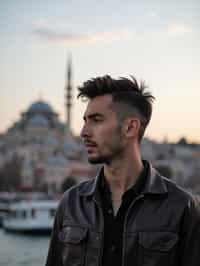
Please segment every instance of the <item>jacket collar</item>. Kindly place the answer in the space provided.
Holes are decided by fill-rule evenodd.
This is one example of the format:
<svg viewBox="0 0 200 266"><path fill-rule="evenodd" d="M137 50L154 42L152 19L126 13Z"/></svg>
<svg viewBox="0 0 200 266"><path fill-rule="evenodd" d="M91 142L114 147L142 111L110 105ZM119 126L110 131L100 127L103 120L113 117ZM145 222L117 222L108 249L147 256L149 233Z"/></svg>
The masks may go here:
<svg viewBox="0 0 200 266"><path fill-rule="evenodd" d="M144 188L141 193L144 194L164 194L168 193L168 190L164 180L162 176L158 173L156 169L152 167L152 165L148 162L147 161L149 168L147 178ZM103 173L103 167L102 167L95 178L85 186L80 186L79 191L80 195L85 196L96 196L99 194L98 191L100 180Z"/></svg>
<svg viewBox="0 0 200 266"><path fill-rule="evenodd" d="M164 177L149 163L148 162L149 166L149 173L148 173L146 182L142 193L145 194L164 194L168 193L168 190L166 184L164 180Z"/></svg>

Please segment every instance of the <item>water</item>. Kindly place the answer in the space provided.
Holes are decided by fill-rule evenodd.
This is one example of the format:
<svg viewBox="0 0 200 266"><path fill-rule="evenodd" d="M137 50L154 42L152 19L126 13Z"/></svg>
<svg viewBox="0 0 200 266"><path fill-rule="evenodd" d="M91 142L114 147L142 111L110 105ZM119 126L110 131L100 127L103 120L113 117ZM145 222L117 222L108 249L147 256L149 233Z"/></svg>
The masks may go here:
<svg viewBox="0 0 200 266"><path fill-rule="evenodd" d="M8 233L4 232L4 230L0 229L0 266L44 266L47 254L50 236L32 236L16 234Z"/></svg>

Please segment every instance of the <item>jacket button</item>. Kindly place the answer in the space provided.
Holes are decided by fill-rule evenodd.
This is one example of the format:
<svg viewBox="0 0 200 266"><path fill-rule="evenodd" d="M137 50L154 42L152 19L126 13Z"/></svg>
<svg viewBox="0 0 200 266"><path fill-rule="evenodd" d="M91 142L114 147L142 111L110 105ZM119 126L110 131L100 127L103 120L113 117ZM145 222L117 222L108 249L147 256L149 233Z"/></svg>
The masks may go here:
<svg viewBox="0 0 200 266"><path fill-rule="evenodd" d="M116 249L115 245L112 245L111 248L111 252L114 252Z"/></svg>
<svg viewBox="0 0 200 266"><path fill-rule="evenodd" d="M108 212L108 214L112 214L112 209L109 209Z"/></svg>

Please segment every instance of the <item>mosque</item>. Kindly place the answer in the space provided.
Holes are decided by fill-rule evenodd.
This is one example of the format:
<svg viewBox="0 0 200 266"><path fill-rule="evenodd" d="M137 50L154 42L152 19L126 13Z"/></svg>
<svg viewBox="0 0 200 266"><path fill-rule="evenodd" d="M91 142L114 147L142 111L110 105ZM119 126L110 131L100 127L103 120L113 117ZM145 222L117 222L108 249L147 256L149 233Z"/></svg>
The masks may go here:
<svg viewBox="0 0 200 266"><path fill-rule="evenodd" d="M71 130L72 85L71 84L71 60L69 59L67 64L66 83L65 87L66 101L65 105L66 113L66 122L64 123L60 121L58 113L56 113L51 104L41 99L35 102L31 103L27 110L21 113L20 119L11 126L0 138L0 166L15 155L19 156L22 160L21 183L22 186L30 186L39 188L45 186L54 191L59 191L63 183L69 177L73 177L77 183L85 179L94 173L94 169L87 162L83 147L80 141L73 134Z"/></svg>

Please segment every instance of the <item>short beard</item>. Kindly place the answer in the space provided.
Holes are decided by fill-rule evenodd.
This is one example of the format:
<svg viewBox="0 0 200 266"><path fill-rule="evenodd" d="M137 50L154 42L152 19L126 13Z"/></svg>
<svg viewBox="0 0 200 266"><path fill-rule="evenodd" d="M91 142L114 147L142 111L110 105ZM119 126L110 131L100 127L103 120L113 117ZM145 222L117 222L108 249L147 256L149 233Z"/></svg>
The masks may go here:
<svg viewBox="0 0 200 266"><path fill-rule="evenodd" d="M115 142L119 144L117 146L112 148L112 153L110 155L104 156L104 155L94 158L89 158L88 156L88 162L90 162L92 164L105 164L109 165L116 156L120 157L121 156L122 156L124 148L122 134L121 130L121 126L119 122L115 133L117 137L118 135L118 140Z"/></svg>
<svg viewBox="0 0 200 266"><path fill-rule="evenodd" d="M102 156L103 157L93 158L88 158L88 162L92 164L107 164L108 163L108 159L107 158Z"/></svg>
<svg viewBox="0 0 200 266"><path fill-rule="evenodd" d="M89 158L88 156L88 162L90 162L92 164L103 164L110 165L110 164L114 158L118 157L118 159L123 156L124 147L122 145L121 147L117 147L119 148L113 152L113 154L109 156L110 155L106 156L101 156L94 158Z"/></svg>

